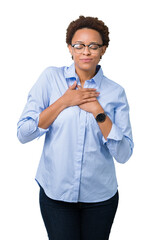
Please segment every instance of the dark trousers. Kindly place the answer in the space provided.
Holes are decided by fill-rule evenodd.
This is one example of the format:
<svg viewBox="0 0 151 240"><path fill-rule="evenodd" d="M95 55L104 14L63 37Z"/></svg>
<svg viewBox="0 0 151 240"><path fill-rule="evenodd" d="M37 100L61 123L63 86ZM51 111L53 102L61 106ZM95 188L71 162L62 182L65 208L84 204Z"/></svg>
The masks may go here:
<svg viewBox="0 0 151 240"><path fill-rule="evenodd" d="M113 221L114 219L118 204L118 192L110 199L102 202L92 203L83 203L79 202L77 203L73 203L55 200L48 198L43 190L40 186L40 206L41 212L46 229L48 234L48 238L51 240L108 240Z"/></svg>

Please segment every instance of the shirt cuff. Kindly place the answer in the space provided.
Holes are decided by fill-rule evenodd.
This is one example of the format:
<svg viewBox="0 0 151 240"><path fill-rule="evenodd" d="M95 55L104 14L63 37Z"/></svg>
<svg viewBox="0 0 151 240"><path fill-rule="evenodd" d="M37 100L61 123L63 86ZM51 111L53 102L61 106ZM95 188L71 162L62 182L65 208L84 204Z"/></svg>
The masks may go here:
<svg viewBox="0 0 151 240"><path fill-rule="evenodd" d="M121 129L119 129L113 122L111 130L107 138L107 140L106 140L103 135L102 139L103 143L104 144L108 142L108 140L112 139L110 140L121 141L123 137L123 133L122 133Z"/></svg>
<svg viewBox="0 0 151 240"><path fill-rule="evenodd" d="M39 133L38 139L44 134L49 131L49 127L48 129L43 129L38 127Z"/></svg>

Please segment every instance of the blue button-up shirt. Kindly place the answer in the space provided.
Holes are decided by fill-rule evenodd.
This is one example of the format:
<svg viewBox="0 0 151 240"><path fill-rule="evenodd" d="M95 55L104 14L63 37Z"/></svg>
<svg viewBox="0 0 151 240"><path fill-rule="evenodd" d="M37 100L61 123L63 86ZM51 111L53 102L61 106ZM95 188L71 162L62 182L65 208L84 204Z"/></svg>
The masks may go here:
<svg viewBox="0 0 151 240"><path fill-rule="evenodd" d="M92 79L85 81L84 88L95 88L101 93L97 99L113 123L113 125L106 141L92 113L87 112L83 110L78 106L73 106L65 108L57 117L47 130L38 127L39 117L40 113L46 108L53 103L65 93L69 86L73 84L75 79L80 86L79 78L76 73L74 63L69 67L49 67L44 70L37 81L29 92L28 99L22 114L18 123L17 134L20 142L25 143L30 141L45 134L45 140L43 149L36 176L36 180L43 188L48 197L57 200L72 202L97 202L106 200L112 197L117 192L117 182L115 170L114 159L121 163L125 163L131 156L133 149L133 144L131 128L129 117L129 108L124 89L118 84L104 76L101 68L98 64L96 74Z"/></svg>

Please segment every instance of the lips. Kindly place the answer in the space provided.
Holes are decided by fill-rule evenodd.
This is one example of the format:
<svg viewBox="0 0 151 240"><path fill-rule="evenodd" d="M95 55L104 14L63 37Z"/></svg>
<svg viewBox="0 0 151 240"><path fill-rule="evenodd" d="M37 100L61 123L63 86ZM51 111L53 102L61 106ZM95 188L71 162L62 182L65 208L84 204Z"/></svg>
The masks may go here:
<svg viewBox="0 0 151 240"><path fill-rule="evenodd" d="M92 59L90 58L87 58L83 59L79 59L83 62L87 62L85 63L92 61Z"/></svg>

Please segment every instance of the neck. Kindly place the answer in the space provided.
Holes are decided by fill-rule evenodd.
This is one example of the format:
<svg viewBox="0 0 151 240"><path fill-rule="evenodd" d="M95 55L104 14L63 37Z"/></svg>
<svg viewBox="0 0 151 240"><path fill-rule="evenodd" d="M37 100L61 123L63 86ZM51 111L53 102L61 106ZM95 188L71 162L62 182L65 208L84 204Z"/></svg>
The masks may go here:
<svg viewBox="0 0 151 240"><path fill-rule="evenodd" d="M78 69L76 69L76 72L80 80L81 86L83 87L86 80L88 80L94 77L96 70L90 71L85 71Z"/></svg>

